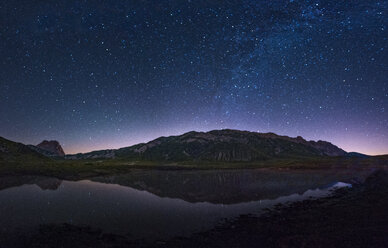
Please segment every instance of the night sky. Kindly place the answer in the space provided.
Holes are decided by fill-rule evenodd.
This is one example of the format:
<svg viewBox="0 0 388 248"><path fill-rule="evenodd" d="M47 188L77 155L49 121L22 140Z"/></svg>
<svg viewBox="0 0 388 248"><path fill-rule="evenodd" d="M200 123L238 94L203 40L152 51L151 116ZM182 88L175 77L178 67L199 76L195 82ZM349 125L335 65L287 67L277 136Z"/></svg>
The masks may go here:
<svg viewBox="0 0 388 248"><path fill-rule="evenodd" d="M276 1L179 1L98 1L10 0L0 2L0 136L28 144L36 144L45 139L59 140L67 153L83 152L98 149L122 147L164 136L183 133L190 130L203 131L226 128L276 133L291 136L300 135L307 139L330 141L346 150L374 154L388 153L388 1L362 0L303 1L299 0Z"/></svg>

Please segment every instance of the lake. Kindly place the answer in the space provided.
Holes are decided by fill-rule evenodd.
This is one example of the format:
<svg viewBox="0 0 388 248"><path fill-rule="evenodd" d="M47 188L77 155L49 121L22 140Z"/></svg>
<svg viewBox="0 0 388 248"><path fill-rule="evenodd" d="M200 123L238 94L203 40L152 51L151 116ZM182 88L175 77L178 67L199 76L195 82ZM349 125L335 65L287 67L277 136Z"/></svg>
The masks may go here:
<svg viewBox="0 0 388 248"><path fill-rule="evenodd" d="M0 232L5 233L16 232L21 233L36 230L41 224L54 224L67 223L79 226L88 226L100 229L105 232L129 236L134 239L166 239L177 236L187 236L193 233L208 230L221 223L244 214L259 214L264 208L270 208L279 203L302 200L311 197L319 197L327 195L333 187L349 186L347 183L362 179L369 172L363 171L354 172L337 170L324 171L252 170L190 171L135 170L130 174L94 178L78 181L69 181L52 178L29 176L0 178Z"/></svg>

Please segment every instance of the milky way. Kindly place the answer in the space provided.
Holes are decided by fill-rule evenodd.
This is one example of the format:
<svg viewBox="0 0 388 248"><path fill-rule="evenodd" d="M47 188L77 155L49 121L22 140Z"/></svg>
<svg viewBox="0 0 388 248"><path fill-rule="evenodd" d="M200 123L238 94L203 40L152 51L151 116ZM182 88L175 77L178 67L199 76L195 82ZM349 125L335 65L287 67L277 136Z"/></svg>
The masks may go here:
<svg viewBox="0 0 388 248"><path fill-rule="evenodd" d="M298 0L280 1L109 1L32 1L13 0L0 2L0 135L13 140L35 144L44 139L55 139L61 142L68 153L126 146L164 135L180 134L191 130L204 131L214 129L228 128L275 133L292 136L300 135L308 139L331 141L346 150L375 154L388 153L388 12L388 1L302 1Z"/></svg>

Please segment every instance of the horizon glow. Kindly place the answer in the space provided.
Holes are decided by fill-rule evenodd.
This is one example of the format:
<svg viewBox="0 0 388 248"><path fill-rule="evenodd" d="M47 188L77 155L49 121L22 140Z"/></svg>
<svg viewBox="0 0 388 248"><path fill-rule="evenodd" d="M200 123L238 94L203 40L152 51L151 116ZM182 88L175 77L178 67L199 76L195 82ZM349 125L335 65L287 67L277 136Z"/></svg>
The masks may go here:
<svg viewBox="0 0 388 248"><path fill-rule="evenodd" d="M353 151L371 155L388 154L388 38L388 1L325 1L321 0L303 1L251 1L247 0L221 2L197 1L144 1L140 3L104 0L99 3L73 0L55 3L22 0L0 2L2 17L0 27L0 136L27 144L37 144L45 139L59 141L67 154L103 149L123 147L149 141L160 136L179 135L189 131L207 131L217 129L233 129L274 133L292 137L301 136L307 140L326 140L347 151Z"/></svg>

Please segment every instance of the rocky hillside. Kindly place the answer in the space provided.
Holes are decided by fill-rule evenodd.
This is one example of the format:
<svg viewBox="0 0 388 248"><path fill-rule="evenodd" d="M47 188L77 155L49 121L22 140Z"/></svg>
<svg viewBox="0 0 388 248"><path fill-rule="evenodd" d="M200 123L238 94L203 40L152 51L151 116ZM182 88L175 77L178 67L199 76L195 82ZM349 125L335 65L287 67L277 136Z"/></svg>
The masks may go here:
<svg viewBox="0 0 388 248"><path fill-rule="evenodd" d="M39 152L46 155L47 156L64 156L65 154L59 142L54 140L49 141L45 140L35 146L39 149L35 149Z"/></svg>
<svg viewBox="0 0 388 248"><path fill-rule="evenodd" d="M329 142L321 141L307 141L301 137L293 138L285 136L280 136L273 133L261 133L233 130L215 130L208 132L189 132L179 136L161 137L150 142L116 150L111 150L97 151L90 153L67 156L67 158L73 159L96 158L111 158L145 160L168 161L203 161L238 162L261 161L276 158L296 158L307 157L330 156L344 156L348 153Z"/></svg>
<svg viewBox="0 0 388 248"><path fill-rule="evenodd" d="M322 141L307 141L301 137L292 138L287 136L280 136L273 133L261 133L233 130L216 130L208 132L189 132L179 136L161 137L147 143L143 143L132 146L114 150L113 149L97 151L82 154L66 155L58 141L44 141L37 146L29 145L27 146L22 144L4 140L3 145L0 142L0 158L11 158L11 150L15 156L29 155L59 158L72 159L109 159L134 160L161 161L177 162L192 161L227 162L243 162L264 161L272 159L282 158L286 159L327 156L338 156L340 157L348 155L345 151L328 142ZM8 147L17 147L12 150ZM14 144L11 146L4 144Z"/></svg>

